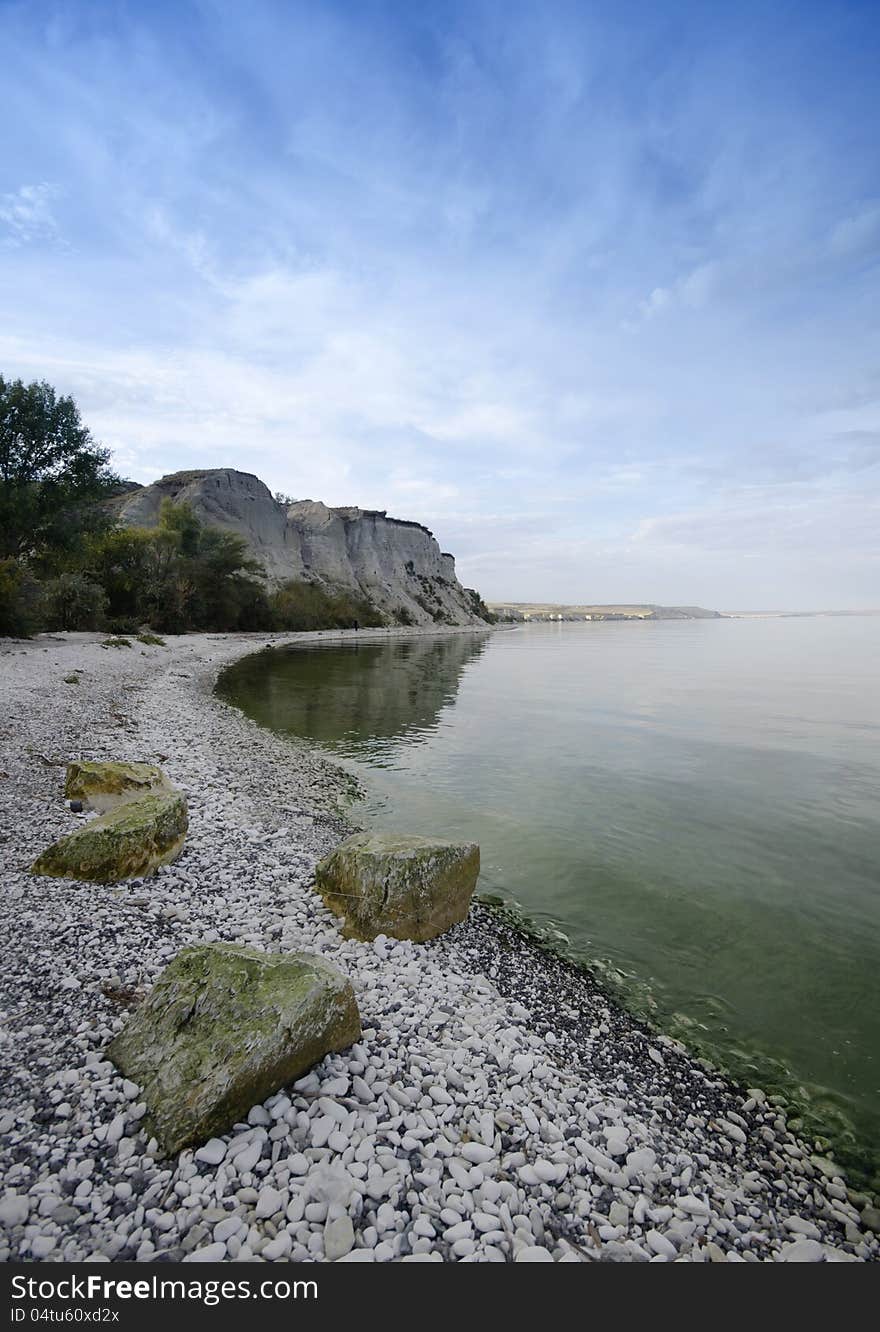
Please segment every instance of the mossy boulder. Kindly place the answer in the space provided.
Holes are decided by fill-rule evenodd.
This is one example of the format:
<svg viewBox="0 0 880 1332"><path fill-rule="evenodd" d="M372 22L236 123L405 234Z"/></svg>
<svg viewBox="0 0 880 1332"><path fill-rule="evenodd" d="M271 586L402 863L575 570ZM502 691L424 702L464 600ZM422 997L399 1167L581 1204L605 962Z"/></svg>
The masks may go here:
<svg viewBox="0 0 880 1332"><path fill-rule="evenodd" d="M112 883L148 874L158 866L174 860L182 848L188 826L187 803L178 791L146 795L136 800L121 804L50 846L30 867L33 874L103 883Z"/></svg>
<svg viewBox="0 0 880 1332"><path fill-rule="evenodd" d="M138 1084L147 1107L146 1132L154 1134L166 1156L225 1132L265 1098L303 1074L327 1053L343 1050L359 1038L362 1029L355 997L347 977L322 958L307 954L266 954L247 947L220 943L188 947L180 952L163 972L145 1002L137 1008L108 1049L108 1055L124 1075Z"/></svg>
<svg viewBox="0 0 880 1332"><path fill-rule="evenodd" d="M104 813L122 804L152 793L170 791L174 789L160 768L149 763L108 761L81 761L68 764L64 791L65 799L80 799L85 807Z"/></svg>
<svg viewBox="0 0 880 1332"><path fill-rule="evenodd" d="M459 843L414 836L399 836L374 833L358 833L342 843L316 866L316 889L332 912L344 918L341 930L347 936L369 941L380 934L422 942L441 933L466 917L480 868L479 846L474 843Z"/></svg>

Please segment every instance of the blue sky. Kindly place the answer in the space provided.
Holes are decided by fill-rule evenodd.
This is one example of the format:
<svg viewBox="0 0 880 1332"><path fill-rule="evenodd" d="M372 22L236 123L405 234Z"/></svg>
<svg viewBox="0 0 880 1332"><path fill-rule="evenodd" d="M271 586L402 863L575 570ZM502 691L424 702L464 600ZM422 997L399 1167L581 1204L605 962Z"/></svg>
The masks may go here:
<svg viewBox="0 0 880 1332"><path fill-rule="evenodd" d="M239 466L291 495L375 507L426 523L457 557L460 576L490 598L691 602L732 609L880 606L880 7L873 3L480 3L291 2L1 3L3 153L0 157L0 371L49 381L74 394L93 433L113 450L119 471L144 483L179 467Z"/></svg>

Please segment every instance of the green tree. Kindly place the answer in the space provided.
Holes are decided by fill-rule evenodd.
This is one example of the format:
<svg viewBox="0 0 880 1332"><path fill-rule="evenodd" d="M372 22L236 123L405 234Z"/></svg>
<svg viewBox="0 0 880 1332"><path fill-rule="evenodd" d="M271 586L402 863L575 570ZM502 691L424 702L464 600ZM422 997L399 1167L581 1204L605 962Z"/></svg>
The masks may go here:
<svg viewBox="0 0 880 1332"><path fill-rule="evenodd" d="M0 636L28 637L41 630L44 606L42 587L22 563L13 559L0 559Z"/></svg>
<svg viewBox="0 0 880 1332"><path fill-rule="evenodd" d="M141 528L119 528L93 536L88 544L86 560L90 575L103 587L107 597L107 618L111 627L128 626L133 630L139 623L149 618L147 597L148 571L153 561L152 543L155 533Z"/></svg>
<svg viewBox="0 0 880 1332"><path fill-rule="evenodd" d="M175 633L201 629L217 631L271 627L271 616L264 588L256 577L262 569L239 536L203 525L187 505L164 500L157 529L118 528L93 540L89 560L89 573L107 593L109 624L119 627L147 623L161 632Z"/></svg>
<svg viewBox="0 0 880 1332"><path fill-rule="evenodd" d="M10 381L0 375L0 556L23 558L53 570L81 549L84 533L109 525L111 518L99 502L114 492L120 481L108 468L109 451L99 446L81 421L78 409L71 396L60 395L44 380L25 385L21 379Z"/></svg>
<svg viewBox="0 0 880 1332"><path fill-rule="evenodd" d="M83 574L76 572L65 572L45 584L45 627L51 630L94 630L102 627L107 607L107 596L100 585Z"/></svg>

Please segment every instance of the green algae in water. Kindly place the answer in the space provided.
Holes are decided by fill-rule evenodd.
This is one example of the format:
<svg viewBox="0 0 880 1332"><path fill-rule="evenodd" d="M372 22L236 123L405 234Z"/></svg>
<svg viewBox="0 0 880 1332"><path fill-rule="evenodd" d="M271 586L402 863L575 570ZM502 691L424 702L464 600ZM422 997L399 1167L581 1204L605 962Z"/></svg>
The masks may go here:
<svg viewBox="0 0 880 1332"><path fill-rule="evenodd" d="M367 794L355 814L364 826L481 843L481 890L518 903L536 927L559 930L554 946L590 963L611 991L738 1081L785 1097L807 1134L830 1140L853 1176L878 1178L880 1012L875 998L880 946L880 744L880 708L876 687L880 618L532 626L483 638L466 636L275 651L238 662L220 681L223 695L272 728L318 741L355 776Z"/></svg>

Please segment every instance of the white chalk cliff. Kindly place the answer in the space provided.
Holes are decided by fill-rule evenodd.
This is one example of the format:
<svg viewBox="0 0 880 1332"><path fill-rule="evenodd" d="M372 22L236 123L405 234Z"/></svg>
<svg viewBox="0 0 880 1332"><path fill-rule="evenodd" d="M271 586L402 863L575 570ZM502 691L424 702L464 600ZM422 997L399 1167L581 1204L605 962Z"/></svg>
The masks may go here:
<svg viewBox="0 0 880 1332"><path fill-rule="evenodd" d="M289 580L309 581L365 596L391 619L408 618L412 623L479 623L480 597L457 582L453 555L442 552L432 533L420 524L388 517L386 513L353 507L331 508L318 501L302 500L287 504L278 502L256 476L226 468L175 473L125 495L120 499L119 521L126 526L155 527L163 500L189 504L200 521L241 536L262 565L269 583L275 587Z"/></svg>

